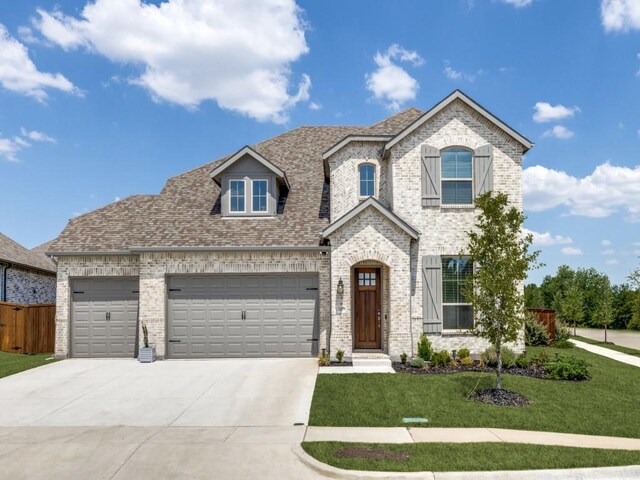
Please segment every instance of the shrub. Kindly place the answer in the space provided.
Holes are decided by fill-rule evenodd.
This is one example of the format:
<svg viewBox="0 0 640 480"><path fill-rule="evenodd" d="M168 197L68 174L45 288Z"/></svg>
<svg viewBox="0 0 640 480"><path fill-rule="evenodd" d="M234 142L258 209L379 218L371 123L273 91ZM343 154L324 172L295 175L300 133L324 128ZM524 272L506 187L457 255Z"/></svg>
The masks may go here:
<svg viewBox="0 0 640 480"><path fill-rule="evenodd" d="M426 364L425 360L423 358L419 357L414 357L411 362L411 366L414 368L424 368Z"/></svg>
<svg viewBox="0 0 640 480"><path fill-rule="evenodd" d="M435 367L445 367L451 360L450 354L446 350L442 350L432 355L432 365Z"/></svg>
<svg viewBox="0 0 640 480"><path fill-rule="evenodd" d="M344 354L345 354L344 350L338 350L336 353L336 358L339 363L341 363L343 362Z"/></svg>
<svg viewBox="0 0 640 480"><path fill-rule="evenodd" d="M321 353L318 358L318 362L319 366L329 366L330 364L330 359L329 355L325 352L326 353Z"/></svg>
<svg viewBox="0 0 640 480"><path fill-rule="evenodd" d="M526 369L529 365L529 361L526 357L525 355L519 355L516 360L516 366L519 368Z"/></svg>
<svg viewBox="0 0 640 480"><path fill-rule="evenodd" d="M556 328L554 346L558 346L560 344L568 343L568 341L571 336L571 330L564 322L558 321L556 324ZM567 348L565 347L558 347L561 348Z"/></svg>
<svg viewBox="0 0 640 480"><path fill-rule="evenodd" d="M530 346L545 346L549 344L550 340L548 335L544 326L540 324L532 314L527 314L525 322L525 345Z"/></svg>
<svg viewBox="0 0 640 480"><path fill-rule="evenodd" d="M407 357L406 351L405 353L404 351L400 356L400 360L402 364L406 364L408 355Z"/></svg>
<svg viewBox="0 0 640 480"><path fill-rule="evenodd" d="M510 368L514 366L516 362L516 354L512 350L507 347L502 347L501 352L502 364L504 368ZM481 355L481 359L483 364L493 367L497 366L497 357L495 349L492 345L484 351Z"/></svg>
<svg viewBox="0 0 640 480"><path fill-rule="evenodd" d="M562 356L564 357L559 357L552 361L547 363L543 367L548 378L560 380L585 380L589 378L587 364L584 360L576 358L575 356Z"/></svg>
<svg viewBox="0 0 640 480"><path fill-rule="evenodd" d="M470 350L466 348L461 348L458 352L458 357L461 359L465 358L470 357Z"/></svg>
<svg viewBox="0 0 640 480"><path fill-rule="evenodd" d="M554 342L554 346L558 348L573 348L574 346L572 343L565 339L559 339L561 340L557 340Z"/></svg>
<svg viewBox="0 0 640 480"><path fill-rule="evenodd" d="M452 359L448 362L447 367L450 369L458 369L459 367L459 365L457 361L453 358L450 358Z"/></svg>
<svg viewBox="0 0 640 480"><path fill-rule="evenodd" d="M431 344L426 334L423 333L420 338L417 347L418 356L425 361L431 361L433 354L433 349Z"/></svg>
<svg viewBox="0 0 640 480"><path fill-rule="evenodd" d="M460 364L463 366L469 366L473 365L473 359L469 356L465 356L467 357L462 357L460 360Z"/></svg>
<svg viewBox="0 0 640 480"><path fill-rule="evenodd" d="M548 363L549 363L551 359L547 351L542 351L532 357L530 361L530 364L538 366L543 366Z"/></svg>

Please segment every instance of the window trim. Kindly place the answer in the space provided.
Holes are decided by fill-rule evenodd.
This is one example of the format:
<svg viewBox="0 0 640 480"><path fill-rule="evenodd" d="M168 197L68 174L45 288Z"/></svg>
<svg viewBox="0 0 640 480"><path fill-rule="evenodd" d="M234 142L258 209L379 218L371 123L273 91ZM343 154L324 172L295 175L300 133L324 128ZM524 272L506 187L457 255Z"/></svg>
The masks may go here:
<svg viewBox="0 0 640 480"><path fill-rule="evenodd" d="M258 177L250 178L251 188L251 212L256 214L265 215L269 214L269 183L270 183L268 178ZM265 203L265 210L254 210L254 186L255 182L263 182L266 184L265 197L266 202Z"/></svg>
<svg viewBox="0 0 640 480"><path fill-rule="evenodd" d="M360 199L365 199L369 197L377 197L377 185L378 187L377 179L378 177L377 166L375 163L367 161L368 162L363 162L358 165L358 195ZM363 195L361 190L362 176L362 170L364 166L369 166L373 167L373 193L370 195Z"/></svg>
<svg viewBox="0 0 640 480"><path fill-rule="evenodd" d="M238 214L242 214L247 213L247 190L246 179L242 178L230 178L228 181L228 186L229 208L229 215ZM232 200L233 196L232 192L232 188L231 186L233 182L243 183L243 200L244 210L232 210Z"/></svg>
<svg viewBox="0 0 640 480"><path fill-rule="evenodd" d="M472 304L470 303L462 303L458 302L452 303L445 303L444 298L444 268L441 268L442 274L441 278L442 286L441 284L442 292L442 299L440 303L440 312L442 320L442 327L441 331L443 334L462 333L467 333L472 331L476 325L475 317ZM471 309L472 326L469 328L459 328L455 329L448 328L444 328L444 306L469 306ZM458 259L465 258L469 259L471 262L472 275L475 269L475 265L471 257L467 255L440 255L442 266L442 259L447 258L454 258Z"/></svg>
<svg viewBox="0 0 640 480"><path fill-rule="evenodd" d="M475 151L467 146L461 145L450 145L440 150L440 204L442 208L467 208L475 206L475 186L474 177L475 155ZM471 153L471 177L467 178L449 178L445 179L443 173L444 171L442 163L442 156L447 150L451 150L454 149L462 149ZM443 184L446 182L457 182L455 181L464 182L471 182L471 203L444 203L444 193Z"/></svg>

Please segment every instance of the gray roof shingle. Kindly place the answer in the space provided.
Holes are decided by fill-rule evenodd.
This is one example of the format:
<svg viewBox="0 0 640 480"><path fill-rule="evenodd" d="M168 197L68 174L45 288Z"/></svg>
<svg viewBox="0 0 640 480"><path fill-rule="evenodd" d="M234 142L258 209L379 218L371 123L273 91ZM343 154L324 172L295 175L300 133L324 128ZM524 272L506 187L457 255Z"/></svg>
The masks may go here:
<svg viewBox="0 0 640 480"><path fill-rule="evenodd" d="M230 219L221 217L219 203L220 189L209 175L214 166L227 159L227 156L169 179L159 195L141 195L129 197L71 220L61 234L49 247L49 252L60 253L85 252L123 252L136 247L147 248L204 247L317 247L321 241L321 232L329 223L329 198L323 170L322 153L348 135L360 133L393 135L414 121L423 112L413 107L369 127L355 126L302 126L252 146L254 150L285 172L291 185L287 198L279 206L279 213L275 217L256 219Z"/></svg>
<svg viewBox="0 0 640 480"><path fill-rule="evenodd" d="M0 232L0 262L15 264L31 268L48 272L56 273L56 264L40 250L29 250Z"/></svg>

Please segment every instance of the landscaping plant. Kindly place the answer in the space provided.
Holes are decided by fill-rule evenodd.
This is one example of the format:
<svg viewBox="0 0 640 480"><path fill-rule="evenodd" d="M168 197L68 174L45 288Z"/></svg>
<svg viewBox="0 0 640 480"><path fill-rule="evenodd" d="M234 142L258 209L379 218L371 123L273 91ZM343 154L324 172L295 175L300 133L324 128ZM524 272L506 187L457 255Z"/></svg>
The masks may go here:
<svg viewBox="0 0 640 480"><path fill-rule="evenodd" d="M525 322L524 326L525 334L525 346L546 346L549 344L550 340L546 330L544 326L538 322L533 314L527 312L525 315Z"/></svg>
<svg viewBox="0 0 640 480"><path fill-rule="evenodd" d="M486 365L494 367L497 366L498 359L495 347L492 346L487 348L481 355L482 362ZM502 347L502 364L505 368L509 368L513 367L516 363L516 354L512 350L507 347Z"/></svg>
<svg viewBox="0 0 640 480"><path fill-rule="evenodd" d="M424 368L426 364L425 360L423 358L419 357L416 357L412 359L411 366L414 368Z"/></svg>
<svg viewBox="0 0 640 480"><path fill-rule="evenodd" d="M451 360L450 353L445 350L443 350L433 354L431 362L434 367L441 368L447 366Z"/></svg>
<svg viewBox="0 0 640 480"><path fill-rule="evenodd" d="M576 358L575 356L560 356L554 360L543 365L545 373L548 378L559 380L585 380L589 378L587 364L584 360Z"/></svg>
<svg viewBox="0 0 640 480"><path fill-rule="evenodd" d="M425 361L431 361L433 354L433 349L431 344L426 334L424 332L421 336L417 346L417 355Z"/></svg>
<svg viewBox="0 0 640 480"><path fill-rule="evenodd" d="M329 366L330 364L330 358L328 354L324 351L319 355L318 360L318 365L321 366Z"/></svg>
<svg viewBox="0 0 640 480"><path fill-rule="evenodd" d="M344 350L337 350L336 354L336 358L339 363L341 363L343 362L344 354L345 354Z"/></svg>
<svg viewBox="0 0 640 480"><path fill-rule="evenodd" d="M467 252L480 268L475 268L463 290L464 296L473 308L476 321L475 333L489 341L495 349L497 358L496 379L496 389L502 389L502 352L504 343L516 341L523 327L524 321L524 301L522 285L530 269L537 267L538 251L528 252L533 239L531 234L523 235L524 214L514 206L510 206L507 194L487 192L476 199L476 204L480 212L474 230L467 232L468 240Z"/></svg>
<svg viewBox="0 0 640 480"><path fill-rule="evenodd" d="M408 355L407 357L407 355L406 352L402 352L401 356L400 354L400 359L402 364L406 364Z"/></svg>
<svg viewBox="0 0 640 480"><path fill-rule="evenodd" d="M461 359L468 357L470 357L470 350L466 348L461 348L458 352L458 357Z"/></svg>
<svg viewBox="0 0 640 480"><path fill-rule="evenodd" d="M148 333L148 329L145 322L142 322L143 342L144 348L149 348Z"/></svg>
<svg viewBox="0 0 640 480"><path fill-rule="evenodd" d="M469 356L465 356L467 357L462 357L460 360L460 365L465 366L470 366L474 364L473 359Z"/></svg>

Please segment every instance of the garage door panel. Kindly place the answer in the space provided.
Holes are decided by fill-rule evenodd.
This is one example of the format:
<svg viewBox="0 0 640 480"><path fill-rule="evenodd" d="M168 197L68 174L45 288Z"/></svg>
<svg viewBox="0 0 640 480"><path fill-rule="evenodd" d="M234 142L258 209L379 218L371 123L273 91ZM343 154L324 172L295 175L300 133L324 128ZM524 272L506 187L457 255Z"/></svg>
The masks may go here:
<svg viewBox="0 0 640 480"><path fill-rule="evenodd" d="M133 357L135 350L138 308L138 279L134 277L114 277L112 278L97 278L73 279L72 284L71 355L77 357Z"/></svg>
<svg viewBox="0 0 640 480"><path fill-rule="evenodd" d="M173 358L212 356L306 356L315 354L315 343L307 340L314 338L317 327L317 274L258 274L254 275L210 275L169 277L168 324L169 339L181 338L183 345L169 342L168 355ZM204 332L193 327L201 328L203 320L208 327ZM184 342L191 344L190 348L184 349Z"/></svg>

